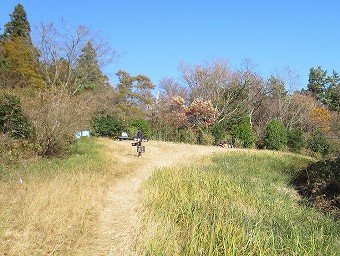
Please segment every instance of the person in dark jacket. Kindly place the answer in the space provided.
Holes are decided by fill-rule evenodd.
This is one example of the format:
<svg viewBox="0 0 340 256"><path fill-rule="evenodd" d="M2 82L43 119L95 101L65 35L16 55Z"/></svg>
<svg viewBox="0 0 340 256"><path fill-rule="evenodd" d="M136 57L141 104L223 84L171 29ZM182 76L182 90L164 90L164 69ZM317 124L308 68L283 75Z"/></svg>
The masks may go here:
<svg viewBox="0 0 340 256"><path fill-rule="evenodd" d="M137 139L141 141L142 141L144 137L143 134L142 130L138 130L137 135Z"/></svg>

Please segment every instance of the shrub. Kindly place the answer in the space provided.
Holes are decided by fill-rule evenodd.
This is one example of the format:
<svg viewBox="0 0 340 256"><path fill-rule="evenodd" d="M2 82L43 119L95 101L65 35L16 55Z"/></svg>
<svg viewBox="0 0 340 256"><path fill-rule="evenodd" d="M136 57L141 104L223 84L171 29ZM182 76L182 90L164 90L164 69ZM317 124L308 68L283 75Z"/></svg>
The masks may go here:
<svg viewBox="0 0 340 256"><path fill-rule="evenodd" d="M309 147L314 153L318 153L324 156L328 155L330 149L330 145L327 139L325 134L321 131L320 130L316 130L313 134L312 132L312 136L309 141Z"/></svg>
<svg viewBox="0 0 340 256"><path fill-rule="evenodd" d="M177 134L177 136L176 141L191 144L195 144L197 143L197 139L196 135L193 131L189 129L190 130L184 129L180 129Z"/></svg>
<svg viewBox="0 0 340 256"><path fill-rule="evenodd" d="M340 141L335 139L335 140L330 141L330 151L331 155L336 157L340 157Z"/></svg>
<svg viewBox="0 0 340 256"><path fill-rule="evenodd" d="M92 125L94 130L94 134L98 136L105 136L109 137L114 138L118 137L124 129L124 126L122 121L112 116L107 114L104 114L94 119Z"/></svg>
<svg viewBox="0 0 340 256"><path fill-rule="evenodd" d="M201 132L199 136L199 144L204 145L213 145L215 140L214 136L212 134L205 132Z"/></svg>
<svg viewBox="0 0 340 256"><path fill-rule="evenodd" d="M55 156L67 153L69 146L74 142L75 138L74 136L75 132L86 129L90 126L90 117L93 110L86 98L87 97L71 96L65 91L56 88L52 88L42 91L36 91L25 94L25 98L22 98L23 110L29 119L34 131L34 135L32 139L34 142L36 150L36 154L42 156Z"/></svg>
<svg viewBox="0 0 340 256"><path fill-rule="evenodd" d="M273 121L269 122L266 128L266 133L264 143L265 141L265 146L267 149L278 150L282 149L287 143L287 132L285 127L281 121L277 120L271 120Z"/></svg>
<svg viewBox="0 0 340 256"><path fill-rule="evenodd" d="M298 188L300 194L307 198L319 209L325 212L331 212L336 218L340 219L340 168L339 170L340 162L340 156L336 160L329 160L319 161L296 173L293 180L294 185Z"/></svg>
<svg viewBox="0 0 340 256"><path fill-rule="evenodd" d="M135 136L138 130L142 130L143 134L145 138L151 138L152 134L152 131L151 126L149 122L143 119L139 118L140 119L135 119L129 122L128 127L128 131L130 136Z"/></svg>
<svg viewBox="0 0 340 256"><path fill-rule="evenodd" d="M34 157L35 152L34 151L33 144L28 141L29 140L15 139L11 138L9 135L3 134L0 133L0 160L1 158L0 165L0 180L1 178L1 168L6 166L10 166L21 161L22 160L28 159Z"/></svg>
<svg viewBox="0 0 340 256"><path fill-rule="evenodd" d="M230 126L230 132L233 138L233 142L237 141L239 145L235 146L240 146L245 148L249 148L253 146L254 142L254 137L251 126L250 122L249 117L245 116L239 120L235 123Z"/></svg>
<svg viewBox="0 0 340 256"><path fill-rule="evenodd" d="M226 128L226 124L223 122L217 122L210 126L209 128L209 132L211 133L214 138L214 144L216 144L220 142L221 141L225 140L225 139L227 135Z"/></svg>
<svg viewBox="0 0 340 256"><path fill-rule="evenodd" d="M293 129L289 131L288 132L288 139L287 144L292 151L295 152L300 152L300 151L304 146L305 144L302 130L300 129Z"/></svg>
<svg viewBox="0 0 340 256"><path fill-rule="evenodd" d="M0 96L0 129L3 133L8 134L13 138L19 139L20 138L29 138L32 134L32 130L27 119L22 112L20 98L14 95L8 94L7 93Z"/></svg>

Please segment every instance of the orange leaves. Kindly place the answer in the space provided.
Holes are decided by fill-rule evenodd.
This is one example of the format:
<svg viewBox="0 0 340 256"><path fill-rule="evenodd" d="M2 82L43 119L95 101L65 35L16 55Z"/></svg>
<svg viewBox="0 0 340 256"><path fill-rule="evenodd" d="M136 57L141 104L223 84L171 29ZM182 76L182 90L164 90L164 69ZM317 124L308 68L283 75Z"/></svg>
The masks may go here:
<svg viewBox="0 0 340 256"><path fill-rule="evenodd" d="M326 108L322 107L315 107L310 111L309 116L310 120L315 127L318 128L322 129L324 131L329 131L330 129L330 123L331 115L330 111Z"/></svg>
<svg viewBox="0 0 340 256"><path fill-rule="evenodd" d="M173 97L171 101L172 105L172 114L175 119L177 124L181 124L185 126L198 127L207 127L214 123L216 120L218 112L213 106L210 101L205 101L200 98L194 99L190 105L186 106L183 98L179 97Z"/></svg>
<svg viewBox="0 0 340 256"><path fill-rule="evenodd" d="M194 126L202 126L207 127L211 125L215 122L217 115L217 111L213 106L211 102L212 101L205 101L200 98L196 99L194 99L192 103L189 106L186 112L186 114L190 123Z"/></svg>

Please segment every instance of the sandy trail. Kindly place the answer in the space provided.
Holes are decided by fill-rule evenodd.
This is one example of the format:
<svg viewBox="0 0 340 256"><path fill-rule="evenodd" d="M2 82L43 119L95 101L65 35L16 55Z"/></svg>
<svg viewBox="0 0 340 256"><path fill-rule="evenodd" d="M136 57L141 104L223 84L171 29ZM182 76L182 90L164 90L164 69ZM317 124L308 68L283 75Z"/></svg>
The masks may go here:
<svg viewBox="0 0 340 256"><path fill-rule="evenodd" d="M119 168L126 169L128 174L117 180L109 189L107 195L106 204L101 214L98 235L96 255L137 255L136 250L136 244L141 218L140 214L141 200L140 191L143 181L149 178L153 171L159 168L182 165L186 165L194 162L197 158L220 151L222 150L216 147L198 146L183 144L177 144L153 141L145 143L146 148L146 152L140 160L136 156L135 147L131 147L130 141L106 141L105 144L114 152L120 156L117 159Z"/></svg>

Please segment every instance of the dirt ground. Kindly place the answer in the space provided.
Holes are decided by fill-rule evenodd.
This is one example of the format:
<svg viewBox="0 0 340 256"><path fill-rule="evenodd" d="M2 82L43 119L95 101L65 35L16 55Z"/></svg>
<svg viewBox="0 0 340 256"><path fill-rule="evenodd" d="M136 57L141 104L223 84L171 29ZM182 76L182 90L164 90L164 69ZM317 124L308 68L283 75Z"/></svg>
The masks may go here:
<svg viewBox="0 0 340 256"><path fill-rule="evenodd" d="M141 186L144 181L149 178L153 171L159 168L184 165L189 165L202 157L226 150L221 148L210 146L202 146L154 141L144 142L146 150L141 159L137 158L136 148L131 146L131 141L117 141L101 140L108 148L108 156L114 159L121 170L124 174L120 177L108 188L108 192L105 199L105 206L101 212L98 234L98 238L96 242L96 255L137 255L136 250L136 243L141 220L140 212L141 206Z"/></svg>

